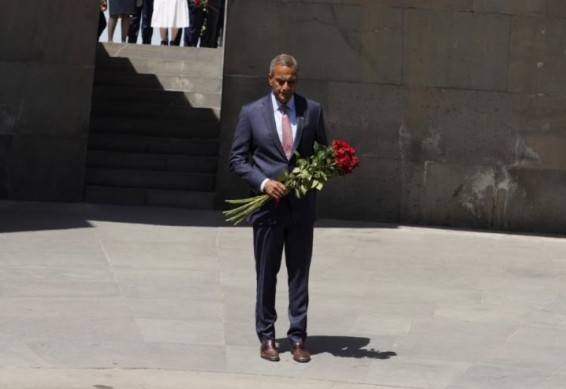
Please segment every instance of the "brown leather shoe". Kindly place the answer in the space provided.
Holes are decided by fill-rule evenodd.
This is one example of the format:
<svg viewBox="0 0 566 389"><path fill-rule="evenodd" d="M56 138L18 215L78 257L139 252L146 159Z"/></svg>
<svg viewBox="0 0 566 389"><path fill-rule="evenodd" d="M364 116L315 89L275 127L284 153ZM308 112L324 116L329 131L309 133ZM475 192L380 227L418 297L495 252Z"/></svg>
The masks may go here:
<svg viewBox="0 0 566 389"><path fill-rule="evenodd" d="M307 350L304 343L300 342L296 342L298 343L293 343L292 346L291 350L293 357L294 360L301 363L306 363L310 361L311 359L310 353Z"/></svg>
<svg viewBox="0 0 566 389"><path fill-rule="evenodd" d="M270 340L263 340L261 344L260 350L260 354L261 358L266 359L266 360L276 362L280 360L279 353L278 351L274 340L268 339Z"/></svg>

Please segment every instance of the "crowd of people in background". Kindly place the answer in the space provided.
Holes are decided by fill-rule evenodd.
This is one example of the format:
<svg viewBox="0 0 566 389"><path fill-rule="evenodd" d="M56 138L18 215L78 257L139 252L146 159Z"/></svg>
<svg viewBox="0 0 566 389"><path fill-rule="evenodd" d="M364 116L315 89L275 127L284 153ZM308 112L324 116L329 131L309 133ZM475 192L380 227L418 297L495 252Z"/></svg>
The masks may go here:
<svg viewBox="0 0 566 389"><path fill-rule="evenodd" d="M116 28L120 19L121 26L121 43L137 43L141 31L141 44L151 44L154 28L159 30L161 45L181 46L204 47L216 47L220 44L224 21L225 0L100 0L100 10L98 36L108 27L108 42L113 42ZM108 9L109 17L108 22L104 13Z"/></svg>

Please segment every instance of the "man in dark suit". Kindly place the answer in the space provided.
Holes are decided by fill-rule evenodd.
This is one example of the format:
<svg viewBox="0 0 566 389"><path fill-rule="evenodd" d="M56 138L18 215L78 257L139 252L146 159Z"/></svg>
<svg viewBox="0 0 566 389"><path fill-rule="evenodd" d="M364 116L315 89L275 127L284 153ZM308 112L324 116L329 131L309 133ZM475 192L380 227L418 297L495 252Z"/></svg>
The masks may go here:
<svg viewBox="0 0 566 389"><path fill-rule="evenodd" d="M294 57L282 53L271 61L268 79L272 91L269 95L242 107L229 158L230 169L242 178L256 194L265 193L274 199L252 216L254 248L257 282L256 311L256 332L261 343L259 356L270 361L279 361L279 355L275 341L275 322L277 318L275 307L276 283L284 248L288 277L290 326L286 336L290 342L294 360L300 362L310 362L310 355L305 346L307 334L308 284L313 242L313 235L316 207L316 194L313 190L300 199L288 191L284 184L278 180L284 172L292 170L296 162L296 151L302 157L308 157L313 154L314 142L327 145L323 114L320 104L294 93L298 79L299 66Z"/></svg>

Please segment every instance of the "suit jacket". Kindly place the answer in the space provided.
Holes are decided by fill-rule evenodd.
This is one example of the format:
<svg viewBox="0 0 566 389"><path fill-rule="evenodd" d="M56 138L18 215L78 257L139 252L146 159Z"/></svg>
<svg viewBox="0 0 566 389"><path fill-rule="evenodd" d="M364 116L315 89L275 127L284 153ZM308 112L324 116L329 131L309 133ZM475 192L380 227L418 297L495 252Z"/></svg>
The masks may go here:
<svg viewBox="0 0 566 389"><path fill-rule="evenodd" d="M284 172L289 171L294 167L296 160L295 154L288 161L277 133L271 94L258 100L242 107L229 158L230 170L241 177L255 194L259 194L261 183L267 178L277 180ZM293 151L297 151L301 157L308 157L312 155L315 141L323 145L328 145L325 129L322 108L318 103L296 94L294 96L297 125ZM316 210L316 191L310 191L307 195L298 200L292 191L278 206L273 202L269 203L251 217L252 222L269 217L284 217L290 213L295 217L300 217L303 221L314 222Z"/></svg>

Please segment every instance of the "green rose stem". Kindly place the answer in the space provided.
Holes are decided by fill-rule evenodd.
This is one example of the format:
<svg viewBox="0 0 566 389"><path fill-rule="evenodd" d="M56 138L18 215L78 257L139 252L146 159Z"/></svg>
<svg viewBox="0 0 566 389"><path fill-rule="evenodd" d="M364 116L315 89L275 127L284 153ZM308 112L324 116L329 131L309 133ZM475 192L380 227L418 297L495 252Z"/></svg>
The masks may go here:
<svg viewBox="0 0 566 389"><path fill-rule="evenodd" d="M236 208L229 210L223 212L224 215L228 217L226 220L232 222L236 225L246 219L248 215L252 214L259 209L271 199L268 195L261 195L255 197L243 199L231 200L226 200L227 203L234 204L244 204Z"/></svg>

